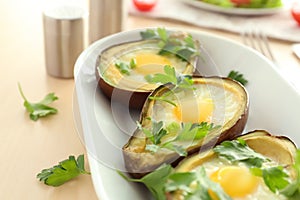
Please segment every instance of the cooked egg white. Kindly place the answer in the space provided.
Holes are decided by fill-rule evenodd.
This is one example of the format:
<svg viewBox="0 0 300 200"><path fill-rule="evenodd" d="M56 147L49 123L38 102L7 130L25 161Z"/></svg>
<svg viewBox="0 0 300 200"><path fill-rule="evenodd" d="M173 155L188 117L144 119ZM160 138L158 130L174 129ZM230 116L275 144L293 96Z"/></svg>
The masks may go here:
<svg viewBox="0 0 300 200"><path fill-rule="evenodd" d="M158 121L163 121L167 124L174 122L174 121L179 123L181 122L188 123L186 122L197 123L206 122L213 123L216 125L223 125L227 123L236 115L236 112L239 112L241 106L239 102L242 102L240 95L232 92L232 91L224 89L222 86L210 84L194 84L195 90L187 90L179 92L167 98L176 103L176 107L170 104L162 101L156 101L153 107L153 111L152 118Z"/></svg>
<svg viewBox="0 0 300 200"><path fill-rule="evenodd" d="M164 73L164 66L169 65L175 68L177 74L184 73L187 66L187 62L183 61L175 56L173 55L158 55L159 50L156 48L148 48L150 47L144 48L140 47L140 48L130 51L126 52L121 55L119 55L112 60L103 75L112 85L117 85L121 88L128 89L134 89L143 87L143 88L151 90L157 86L148 83L145 79L145 76L148 75L160 73ZM133 58L136 62L136 67L130 70L130 75L125 75L120 72L115 65L115 63L120 62L129 63Z"/></svg>

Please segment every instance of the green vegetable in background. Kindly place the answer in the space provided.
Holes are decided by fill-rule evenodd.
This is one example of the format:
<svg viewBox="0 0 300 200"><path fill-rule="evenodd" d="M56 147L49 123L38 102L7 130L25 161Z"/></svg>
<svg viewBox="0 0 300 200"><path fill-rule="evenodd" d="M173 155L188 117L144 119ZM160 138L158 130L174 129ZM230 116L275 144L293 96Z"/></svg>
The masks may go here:
<svg viewBox="0 0 300 200"><path fill-rule="evenodd" d="M79 155L77 159L77 161L74 156L69 156L69 158L60 162L59 163L59 164L53 167L48 169L44 169L39 173L37 174L37 178L41 181L43 181L46 185L55 186L59 186L81 174L90 174L90 172L87 172L84 167L84 155Z"/></svg>
<svg viewBox="0 0 300 200"><path fill-rule="evenodd" d="M23 92L20 84L18 82L18 85L19 91L24 101L24 106L29 113L30 115L30 119L34 121L37 121L40 117L44 117L50 114L55 114L57 113L57 109L54 108L47 105L49 104L58 99L58 98L54 93L50 93L45 96L44 99L39 102L35 103L32 103L28 101Z"/></svg>
<svg viewBox="0 0 300 200"><path fill-rule="evenodd" d="M226 8L226 7L230 8L234 7L243 8L270 8L281 7L282 5L282 1L280 0L198 0L207 3L212 4Z"/></svg>

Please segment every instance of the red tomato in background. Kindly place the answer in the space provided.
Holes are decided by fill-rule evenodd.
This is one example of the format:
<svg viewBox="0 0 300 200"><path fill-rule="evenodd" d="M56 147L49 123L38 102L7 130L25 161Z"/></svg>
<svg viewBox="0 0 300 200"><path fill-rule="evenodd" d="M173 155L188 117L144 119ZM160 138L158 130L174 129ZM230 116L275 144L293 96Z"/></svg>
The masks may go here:
<svg viewBox="0 0 300 200"><path fill-rule="evenodd" d="M291 9L291 13L293 17L298 23L300 26L300 5L299 3L295 3L295 5L294 3Z"/></svg>
<svg viewBox="0 0 300 200"><path fill-rule="evenodd" d="M156 4L158 0L133 0L133 2L137 9L141 11L150 11Z"/></svg>
<svg viewBox="0 0 300 200"><path fill-rule="evenodd" d="M238 6L241 5L249 4L251 1L252 0L231 0L231 2Z"/></svg>

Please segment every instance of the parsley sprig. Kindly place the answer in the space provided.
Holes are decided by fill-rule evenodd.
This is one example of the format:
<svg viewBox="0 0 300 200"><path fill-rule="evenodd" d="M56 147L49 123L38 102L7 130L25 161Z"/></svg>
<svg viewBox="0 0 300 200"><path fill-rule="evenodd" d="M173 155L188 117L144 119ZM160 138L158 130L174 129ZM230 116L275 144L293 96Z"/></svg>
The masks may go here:
<svg viewBox="0 0 300 200"><path fill-rule="evenodd" d="M164 74L160 73L152 74L154 75L149 75L145 76L146 81L150 83L159 84L165 84L170 83L174 85L174 88L170 91L160 96L149 96L149 99L155 100L164 101L176 107L176 103L167 98L176 90L181 89L194 89L193 84L194 83L192 77L187 75L178 75L177 77L175 70L172 66L168 65L164 65Z"/></svg>
<svg viewBox="0 0 300 200"><path fill-rule="evenodd" d="M223 190L219 184L215 183L207 176L204 168L200 166L197 170L189 172L175 172L171 166L164 163L162 166L140 179L131 179L120 173L127 181L139 182L143 183L150 191L157 200L166 200L166 193L172 193L179 190L184 197L184 199L195 199L212 200L212 194L221 200L232 200ZM244 140L238 139L239 140L226 141L215 147L213 150L220 156L220 152L222 151L222 157L233 163L240 162L244 162L249 167L251 172L255 175L263 178L264 182L272 192L286 196L290 200L298 200L300 196L300 150L297 150L295 158L294 168L296 172L296 178L290 181L287 174L282 166L276 166L266 167L265 162L271 162L268 158L264 158L261 154L255 152L248 146ZM178 127L173 125L172 129L177 129ZM241 151L237 151L237 147L241 148ZM246 158L248 153L249 159ZM223 146L222 149L218 147Z"/></svg>
<svg viewBox="0 0 300 200"><path fill-rule="evenodd" d="M193 81L191 76L185 75L178 75L177 77L176 73L175 68L169 65L165 65L164 68L164 74L160 73L152 74L154 75L149 75L145 76L146 81L150 83L154 83L163 84L171 83L177 87L182 88L192 88L193 84Z"/></svg>
<svg viewBox="0 0 300 200"><path fill-rule="evenodd" d="M138 128L143 131L150 143L146 145L146 150L150 151L154 153L163 148L168 149L174 151L181 156L187 156L186 149L182 146L177 143L188 141L192 141L189 143L191 144L195 141L202 139L211 131L219 127L220 126L215 126L206 122L196 123L181 123L180 125L176 122L171 123L169 126L165 127L163 121L158 122L151 120L152 123L151 128L145 128L138 124ZM166 141L162 142L163 137L170 134L174 135L173 139Z"/></svg>
<svg viewBox="0 0 300 200"><path fill-rule="evenodd" d="M285 174L284 168L281 166L274 166L276 167L260 168L251 168L250 171L255 175L263 178L264 182L273 193L276 193L281 190L285 188L289 183L288 179L287 181L288 176L286 172Z"/></svg>
<svg viewBox="0 0 300 200"><path fill-rule="evenodd" d="M142 178L140 179L133 179L128 177L122 173L121 172L117 172L126 180L132 182L136 182L143 183L149 190L152 194L155 200L166 200L164 186L165 188L165 184L168 179L170 175L173 171L173 168L169 165L163 164L165 165L163 165L154 171L148 174Z"/></svg>
<svg viewBox="0 0 300 200"><path fill-rule="evenodd" d="M79 155L76 160L74 156L69 156L69 158L60 162L59 163L59 164L53 167L47 169L43 169L40 173L37 174L37 178L41 181L43 181L46 185L55 186L59 186L81 174L90 174L90 172L86 171L84 165L84 155Z"/></svg>
<svg viewBox="0 0 300 200"><path fill-rule="evenodd" d="M295 162L293 166L295 170L296 174L296 178L291 182L283 189L279 192L282 194L287 197L288 197L289 200L296 200L300 199L300 149L298 149L295 156Z"/></svg>
<svg viewBox="0 0 300 200"><path fill-rule="evenodd" d="M242 162L248 166L251 167L256 167L260 168L265 161L269 161L270 160L256 152L247 145L245 141L241 139L236 139L238 140L226 141L222 142L221 144L216 146L216 147L212 150L220 156L218 157L224 158L232 162L233 163Z"/></svg>
<svg viewBox="0 0 300 200"><path fill-rule="evenodd" d="M280 193L289 198L289 200L296 199L300 198L300 152L298 149L296 156L296 161L294 167L297 173L297 179L289 183L289 177L285 170L283 166L269 166L263 164L270 162L270 159L269 159L258 153L257 153L247 145L245 141L241 139L231 141L225 141L220 144L213 149L219 156L224 158L233 163L242 162L246 164L250 169L251 173L255 175L263 178L264 182L272 192L276 193Z"/></svg>
<svg viewBox="0 0 300 200"><path fill-rule="evenodd" d="M166 200L166 193L171 193L178 190L182 191L183 198L188 200L195 199L211 200L210 192L214 192L215 195L221 200L232 200L223 190L220 185L210 180L206 173L204 168L202 167L195 171L191 172L174 172L173 167L172 169L171 165L164 164L154 171L148 174L140 179L132 179L119 172L120 175L128 181L135 182L139 182L144 184L149 190L152 194L155 199L160 200ZM195 183L195 187L190 187L191 183Z"/></svg>
<svg viewBox="0 0 300 200"><path fill-rule="evenodd" d="M18 82L18 85L19 91L24 101L23 105L29 113L30 119L34 121L37 121L40 117L44 117L50 114L55 114L57 113L57 109L49 106L48 105L54 101L58 99L58 98L54 93L50 93L45 96L40 102L34 103L29 102L25 96L23 92L20 84Z"/></svg>
<svg viewBox="0 0 300 200"><path fill-rule="evenodd" d="M241 83L242 85L246 86L248 82L248 80L243 77L245 76L237 71L232 71L234 70L230 71L227 77L237 81Z"/></svg>
<svg viewBox="0 0 300 200"><path fill-rule="evenodd" d="M184 199L191 200L193 199L210 200L212 199L211 195L211 191L212 192L217 196L219 200L231 200L231 198L224 191L219 184L212 181L210 179L207 175L205 170L204 167L199 167L196 171L188 172L179 172L171 174L169 177L165 187L167 192L173 192L178 190L182 191L182 195L184 196ZM196 187L191 187L189 186L193 183Z"/></svg>
<svg viewBox="0 0 300 200"><path fill-rule="evenodd" d="M196 47L195 42L192 36L189 34L185 37L183 39L174 37L172 37L170 32L166 31L166 29L164 28L158 28L155 30L151 29L147 29L147 30L140 33L141 36L143 40L155 39L159 40L158 45L161 48L159 52L160 55L174 55L184 61L189 62L192 57L200 54Z"/></svg>

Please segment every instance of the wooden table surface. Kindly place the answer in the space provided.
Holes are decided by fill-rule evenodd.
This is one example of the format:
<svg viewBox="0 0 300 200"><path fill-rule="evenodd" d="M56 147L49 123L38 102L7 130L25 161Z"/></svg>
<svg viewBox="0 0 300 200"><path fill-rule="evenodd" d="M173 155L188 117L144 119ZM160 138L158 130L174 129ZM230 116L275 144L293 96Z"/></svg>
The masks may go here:
<svg viewBox="0 0 300 200"><path fill-rule="evenodd" d="M7 200L14 200L18 199L27 200L50 200L83 199L96 200L97 198L90 175L81 176L59 187L49 187L38 181L35 176L41 169L50 167L65 159L70 155L86 154L85 148L77 132L73 114L73 102L74 80L54 78L48 75L45 70L44 43L41 13L43 6L43 1L33 0L0 0L0 31L0 78L1 82L0 86L1 100L0 108L1 112L0 117L1 124L0 139L1 143L0 148L0 199ZM23 101L18 91L17 82L22 85L24 93L29 100L38 101L50 92L54 92L60 98L51 105L58 109L58 114L33 122L29 117L23 106ZM216 34L239 41L239 35L215 30L210 30L190 25L172 21L149 19L129 16L125 30L148 26L176 27L182 29L192 29ZM282 41L271 40L271 45L274 50L275 56L280 57L281 66L286 66L286 71L290 68L300 68L299 60L291 53L291 43ZM89 169L87 161L85 168Z"/></svg>

